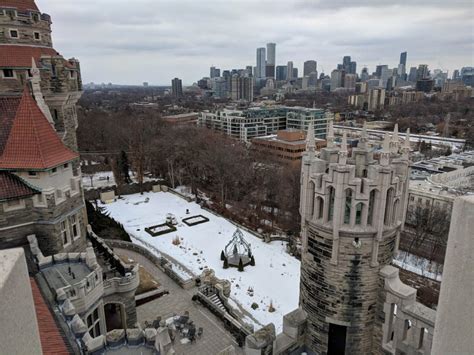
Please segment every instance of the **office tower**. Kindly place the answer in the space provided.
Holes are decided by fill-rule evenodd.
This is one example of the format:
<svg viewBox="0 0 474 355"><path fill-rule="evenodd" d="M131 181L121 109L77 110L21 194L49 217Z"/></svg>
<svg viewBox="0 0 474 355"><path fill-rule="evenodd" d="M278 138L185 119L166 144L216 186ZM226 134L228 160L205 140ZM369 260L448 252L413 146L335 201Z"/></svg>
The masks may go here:
<svg viewBox="0 0 474 355"><path fill-rule="evenodd" d="M285 79L289 80L293 79L293 62L291 61L290 60L287 64L287 78Z"/></svg>
<svg viewBox="0 0 474 355"><path fill-rule="evenodd" d="M357 76L356 74L345 74L344 79L344 88L350 91L354 91L356 86L356 82Z"/></svg>
<svg viewBox="0 0 474 355"><path fill-rule="evenodd" d="M275 65L269 64L267 64L266 67L265 77L268 78L274 78L275 76Z"/></svg>
<svg viewBox="0 0 474 355"><path fill-rule="evenodd" d="M361 77L360 75L361 81L367 81L369 78L368 68L366 67L364 67L361 72Z"/></svg>
<svg viewBox="0 0 474 355"><path fill-rule="evenodd" d="M309 73L308 78L308 86L311 87L315 87L317 86L317 82L318 76L317 71L316 71Z"/></svg>
<svg viewBox="0 0 474 355"><path fill-rule="evenodd" d="M434 80L433 80L429 78L423 78L416 81L416 89L417 91L421 91L427 93L431 92L433 90L434 84Z"/></svg>
<svg viewBox="0 0 474 355"><path fill-rule="evenodd" d="M246 66L246 70L247 76L252 76L253 74L253 67L251 66Z"/></svg>
<svg viewBox="0 0 474 355"><path fill-rule="evenodd" d="M275 66L276 62L276 44L274 43L267 43L267 55L266 64Z"/></svg>
<svg viewBox="0 0 474 355"><path fill-rule="evenodd" d="M350 66L351 58L351 56L345 56L343 57L343 61L342 65L345 70L348 71L348 70Z"/></svg>
<svg viewBox="0 0 474 355"><path fill-rule="evenodd" d="M282 81L287 79L287 66L286 66L281 65L276 67L276 80L278 81Z"/></svg>
<svg viewBox="0 0 474 355"><path fill-rule="evenodd" d="M331 72L331 84L330 89L331 91L335 91L338 88L343 87L344 74L345 74L344 70L342 70L336 69Z"/></svg>
<svg viewBox="0 0 474 355"><path fill-rule="evenodd" d="M356 74L357 69L357 65L356 61L351 61L349 64L349 73L352 74Z"/></svg>
<svg viewBox="0 0 474 355"><path fill-rule="evenodd" d="M303 76L309 76L310 73L318 71L317 70L317 62L313 60L307 60L309 61L305 61L304 64Z"/></svg>
<svg viewBox="0 0 474 355"><path fill-rule="evenodd" d="M265 77L266 65L266 49L262 47L261 48L257 48L256 69L255 75L257 79L260 79Z"/></svg>
<svg viewBox="0 0 474 355"><path fill-rule="evenodd" d="M409 73L408 77L408 81L412 82L416 82L417 76L417 68L415 67L411 67Z"/></svg>
<svg viewBox="0 0 474 355"><path fill-rule="evenodd" d="M384 69L388 69L388 65L377 65L376 68L375 75L379 78L381 78L382 72Z"/></svg>
<svg viewBox="0 0 474 355"><path fill-rule="evenodd" d="M399 64L401 64L405 66L406 67L407 56L407 52L405 51L400 54L400 60Z"/></svg>
<svg viewBox="0 0 474 355"><path fill-rule="evenodd" d="M298 77L298 70L297 68L293 68L293 72L292 77L293 79L297 79Z"/></svg>
<svg viewBox="0 0 474 355"><path fill-rule="evenodd" d="M217 68L213 66L211 67L210 68L210 77L211 79L216 77L220 77L220 69Z"/></svg>
<svg viewBox="0 0 474 355"><path fill-rule="evenodd" d="M417 82L419 80L425 79L429 77L429 73L428 66L427 64L420 64L418 67L416 74L416 78Z"/></svg>
<svg viewBox="0 0 474 355"><path fill-rule="evenodd" d="M460 78L460 71L456 69L456 70L453 71L452 79L455 80L459 80Z"/></svg>
<svg viewBox="0 0 474 355"><path fill-rule="evenodd" d="M178 78L174 78L172 81L172 96L176 98L182 97L183 96L182 85L182 80Z"/></svg>
<svg viewBox="0 0 474 355"><path fill-rule="evenodd" d="M244 100L244 101L253 102L253 77L244 77L237 75L239 74L234 74L231 79L231 99L235 101L239 101Z"/></svg>
<svg viewBox="0 0 474 355"><path fill-rule="evenodd" d="M474 67L465 67L461 68L460 76L462 81L465 84L463 85L474 87Z"/></svg>
<svg viewBox="0 0 474 355"><path fill-rule="evenodd" d="M391 77L393 74L393 69L390 69L386 66L385 65L382 69L380 77L381 81L381 86L385 88L386 88L387 82L390 76Z"/></svg>

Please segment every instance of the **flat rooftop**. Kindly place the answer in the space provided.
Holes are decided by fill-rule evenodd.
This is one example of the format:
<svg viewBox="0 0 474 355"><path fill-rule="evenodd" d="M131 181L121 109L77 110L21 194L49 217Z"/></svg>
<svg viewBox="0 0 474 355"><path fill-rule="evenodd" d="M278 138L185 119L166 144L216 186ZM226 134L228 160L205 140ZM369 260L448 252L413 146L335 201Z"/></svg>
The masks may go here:
<svg viewBox="0 0 474 355"><path fill-rule="evenodd" d="M79 282L85 278L92 270L84 263L70 263L66 262L66 263L55 264L42 270L42 272L46 279L50 287L55 290L66 286L73 285Z"/></svg>

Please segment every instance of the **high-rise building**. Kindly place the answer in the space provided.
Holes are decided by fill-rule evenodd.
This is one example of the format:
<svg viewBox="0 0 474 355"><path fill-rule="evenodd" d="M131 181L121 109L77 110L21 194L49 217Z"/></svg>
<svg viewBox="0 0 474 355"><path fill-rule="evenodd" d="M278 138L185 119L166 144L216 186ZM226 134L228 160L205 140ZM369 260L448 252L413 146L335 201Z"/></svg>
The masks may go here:
<svg viewBox="0 0 474 355"><path fill-rule="evenodd" d="M369 111L373 111L384 108L385 103L385 89L383 88L374 88L369 91L368 104L368 109Z"/></svg>
<svg viewBox="0 0 474 355"><path fill-rule="evenodd" d="M452 79L455 80L459 80L460 78L460 71L456 69L456 70L453 71Z"/></svg>
<svg viewBox="0 0 474 355"><path fill-rule="evenodd" d="M427 64L420 64L418 67L416 74L416 78L417 82L419 80L425 79L429 77L429 73L428 66Z"/></svg>
<svg viewBox="0 0 474 355"><path fill-rule="evenodd" d="M238 74L234 74L231 79L231 90L230 94L232 100L237 101L242 101L240 100L251 102L253 101L253 77L249 77L239 76Z"/></svg>
<svg viewBox="0 0 474 355"><path fill-rule="evenodd" d="M267 43L267 55L266 64L275 66L276 64L276 44L274 43Z"/></svg>
<svg viewBox="0 0 474 355"><path fill-rule="evenodd" d="M357 75L355 74L345 74L344 79L344 88L350 91L355 91Z"/></svg>
<svg viewBox="0 0 474 355"><path fill-rule="evenodd" d="M276 80L279 81L283 81L287 79L287 67L288 66L280 65L276 67Z"/></svg>
<svg viewBox="0 0 474 355"><path fill-rule="evenodd" d="M375 75L379 78L381 78L382 72L384 69L388 69L388 65L377 65L376 68Z"/></svg>
<svg viewBox="0 0 474 355"><path fill-rule="evenodd" d="M343 69L345 69L348 73L349 66L350 68L351 56L344 56L343 59L343 64L342 62Z"/></svg>
<svg viewBox="0 0 474 355"><path fill-rule="evenodd" d="M349 65L349 73L352 74L356 74L357 70L357 65L356 61L351 61Z"/></svg>
<svg viewBox="0 0 474 355"><path fill-rule="evenodd" d="M292 77L293 79L297 79L298 77L298 68L293 68L293 72Z"/></svg>
<svg viewBox="0 0 474 355"><path fill-rule="evenodd" d="M399 64L405 65L403 66L406 67L407 57L407 52L405 51L400 54L400 60Z"/></svg>
<svg viewBox="0 0 474 355"><path fill-rule="evenodd" d="M416 82L417 78L417 68L415 67L411 67L409 73L408 77L408 81L412 82Z"/></svg>
<svg viewBox="0 0 474 355"><path fill-rule="evenodd" d="M217 68L213 66L211 67L210 68L210 77L211 79L216 77L220 77L220 69Z"/></svg>
<svg viewBox="0 0 474 355"><path fill-rule="evenodd" d="M268 78L275 78L275 65L271 64L267 64L266 67L265 77Z"/></svg>
<svg viewBox="0 0 474 355"><path fill-rule="evenodd" d="M309 61L305 61L304 64L303 76L309 76L309 74L317 71L317 62L314 60L307 60Z"/></svg>
<svg viewBox="0 0 474 355"><path fill-rule="evenodd" d="M172 96L176 98L182 97L183 96L182 85L182 80L178 78L174 78L172 81Z"/></svg>
<svg viewBox="0 0 474 355"><path fill-rule="evenodd" d="M285 79L289 80L293 79L293 62L291 61L290 60L287 64L287 78Z"/></svg>
<svg viewBox="0 0 474 355"><path fill-rule="evenodd" d="M260 79L265 78L266 70L266 49L262 47L261 48L257 48L256 57L256 71L255 73L256 79Z"/></svg>
<svg viewBox="0 0 474 355"><path fill-rule="evenodd" d="M344 70L336 69L331 72L331 84L330 89L331 91L335 91L336 89L344 86L344 77L345 73Z"/></svg>
<svg viewBox="0 0 474 355"><path fill-rule="evenodd" d="M364 67L361 72L361 76L360 77L361 81L367 81L369 78L368 68L366 67Z"/></svg>
<svg viewBox="0 0 474 355"><path fill-rule="evenodd" d="M474 67L465 67L461 68L460 76L463 83L467 86L469 86L474 87Z"/></svg>

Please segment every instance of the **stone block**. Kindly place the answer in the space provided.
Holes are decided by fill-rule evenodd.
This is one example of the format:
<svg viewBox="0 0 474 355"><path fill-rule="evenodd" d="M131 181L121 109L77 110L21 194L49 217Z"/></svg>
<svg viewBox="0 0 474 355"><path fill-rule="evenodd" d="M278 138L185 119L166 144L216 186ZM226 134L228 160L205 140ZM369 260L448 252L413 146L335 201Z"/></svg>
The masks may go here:
<svg viewBox="0 0 474 355"><path fill-rule="evenodd" d="M101 192L100 195L100 199L102 203L111 203L115 201L115 191L112 190L112 191Z"/></svg>
<svg viewBox="0 0 474 355"><path fill-rule="evenodd" d="M153 185L152 187L152 191L155 192L161 192L161 186L159 185Z"/></svg>
<svg viewBox="0 0 474 355"><path fill-rule="evenodd" d="M161 190L164 192L168 192L168 188L169 190L168 186L164 185L161 185Z"/></svg>

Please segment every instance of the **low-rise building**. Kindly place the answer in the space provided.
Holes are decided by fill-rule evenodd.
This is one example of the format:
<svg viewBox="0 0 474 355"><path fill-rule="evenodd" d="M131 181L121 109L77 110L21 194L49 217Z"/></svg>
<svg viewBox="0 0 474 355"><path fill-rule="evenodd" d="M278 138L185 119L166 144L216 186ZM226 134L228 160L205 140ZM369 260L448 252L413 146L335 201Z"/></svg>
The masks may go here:
<svg viewBox="0 0 474 355"><path fill-rule="evenodd" d="M299 164L306 148L306 134L304 130L289 129L277 131L277 134L252 139L252 148L261 153L274 158L277 160L288 163L294 163ZM315 138L316 147L318 150L326 146L326 140Z"/></svg>
<svg viewBox="0 0 474 355"><path fill-rule="evenodd" d="M184 125L196 125L198 121L199 115L200 114L196 113L192 112L193 113L185 113L181 114L164 116L163 121L171 125L175 125L179 126Z"/></svg>

